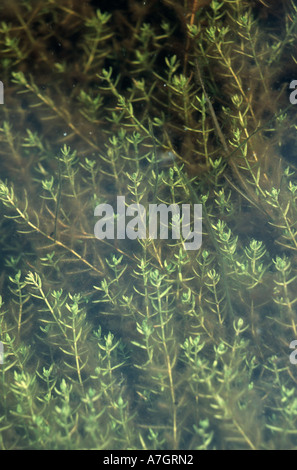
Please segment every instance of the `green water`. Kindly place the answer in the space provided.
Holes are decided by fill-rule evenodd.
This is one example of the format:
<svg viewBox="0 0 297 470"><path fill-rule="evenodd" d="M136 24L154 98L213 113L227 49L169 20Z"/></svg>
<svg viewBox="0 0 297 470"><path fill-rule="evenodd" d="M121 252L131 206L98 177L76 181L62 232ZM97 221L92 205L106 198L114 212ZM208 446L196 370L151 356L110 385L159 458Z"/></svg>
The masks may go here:
<svg viewBox="0 0 297 470"><path fill-rule="evenodd" d="M5 449L149 449L154 450L295 449L297 412L295 346L290 343L297 339L296 294L296 178L295 171L296 125L294 104L290 104L290 83L297 78L296 54L297 12L295 3L229 1L198 4L187 1L82 2L18 1L1 3L0 48L0 78L4 86L4 104L0 104L0 256L0 339L5 356L0 367L0 448ZM168 216L169 234L163 239L159 230L154 238L140 230L148 221L149 204L189 205L193 230L194 205L202 205L202 247L187 251L183 232L173 238L174 219ZM94 237L94 226L103 213L94 215L95 208L104 203L116 214L118 196L123 196L131 211L124 223L111 217L100 227L110 235L103 239ZM133 214L133 203L145 210ZM124 232L112 231L121 222Z"/></svg>

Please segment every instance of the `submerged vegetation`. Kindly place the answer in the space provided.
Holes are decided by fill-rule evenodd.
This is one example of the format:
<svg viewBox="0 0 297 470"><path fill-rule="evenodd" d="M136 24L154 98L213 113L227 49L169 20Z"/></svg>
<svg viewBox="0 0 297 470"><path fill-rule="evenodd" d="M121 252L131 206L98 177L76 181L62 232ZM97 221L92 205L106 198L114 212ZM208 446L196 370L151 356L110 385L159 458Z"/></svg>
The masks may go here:
<svg viewBox="0 0 297 470"><path fill-rule="evenodd" d="M297 6L292 2L230 0L216 1L165 0L101 2L16 0L1 2L1 78L5 92L5 105L1 105L0 220L1 283L0 336L6 355L0 369L0 448L10 449L295 449L297 445L297 369L290 361L290 343L297 338L296 288L297 213L296 136L295 106L289 104L289 83L297 77ZM97 240L94 235L94 208L100 203L116 204L116 195L125 196L127 203L203 204L203 243L198 251L185 251L183 240Z"/></svg>

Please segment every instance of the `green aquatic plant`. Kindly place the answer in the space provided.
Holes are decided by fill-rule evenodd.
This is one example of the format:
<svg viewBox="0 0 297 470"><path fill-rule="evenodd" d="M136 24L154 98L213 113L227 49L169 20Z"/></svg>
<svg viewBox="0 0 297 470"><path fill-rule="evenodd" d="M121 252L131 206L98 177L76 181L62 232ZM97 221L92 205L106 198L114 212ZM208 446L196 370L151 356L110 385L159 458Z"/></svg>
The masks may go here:
<svg viewBox="0 0 297 470"><path fill-rule="evenodd" d="M290 342L297 338L296 293L296 207L297 181L293 157L296 140L295 109L289 102L288 83L296 77L296 54L293 46L297 33L297 10L294 2L283 2L276 7L273 2L248 2L236 0L195 2L170 0L146 2L131 1L127 7L93 9L92 2L19 1L1 5L0 45L5 102L1 107L0 251L1 255L0 339L4 347L4 362L0 366L0 445L2 449L269 449L296 447L296 366L290 363ZM100 204L116 205L117 195L125 196L126 204L202 204L203 214L203 241L200 250L185 250L184 239L95 239L95 207Z"/></svg>

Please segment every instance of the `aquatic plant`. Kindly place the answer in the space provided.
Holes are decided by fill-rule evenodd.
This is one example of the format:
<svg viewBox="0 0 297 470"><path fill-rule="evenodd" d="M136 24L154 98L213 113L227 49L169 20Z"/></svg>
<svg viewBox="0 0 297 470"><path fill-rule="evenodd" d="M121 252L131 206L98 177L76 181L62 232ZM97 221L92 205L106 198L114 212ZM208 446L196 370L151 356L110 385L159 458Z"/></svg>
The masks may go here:
<svg viewBox="0 0 297 470"><path fill-rule="evenodd" d="M296 303L297 189L294 161L296 139L295 108L289 103L288 84L296 75L297 8L293 2L198 1L129 2L128 8L101 5L98 10L89 3L67 1L20 1L1 4L1 78L5 88L5 105L1 106L1 276L0 337L6 355L0 369L0 445L2 449L264 449L296 448L296 369L289 361L291 340L297 339ZM124 195L128 204L203 204L203 244L198 251L185 251L183 239L97 240L94 235L94 208L101 203L116 204L116 195Z"/></svg>

